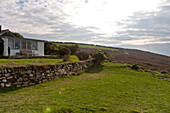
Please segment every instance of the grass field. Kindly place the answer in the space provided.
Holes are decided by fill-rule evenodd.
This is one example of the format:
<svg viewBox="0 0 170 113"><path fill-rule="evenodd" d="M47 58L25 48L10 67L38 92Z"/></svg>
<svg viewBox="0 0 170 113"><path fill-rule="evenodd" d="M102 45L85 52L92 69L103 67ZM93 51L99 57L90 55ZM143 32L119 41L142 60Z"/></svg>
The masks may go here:
<svg viewBox="0 0 170 113"><path fill-rule="evenodd" d="M102 47L98 46L88 45L79 44L79 47L82 48L89 48L96 49L107 50L118 51L120 50L112 48ZM57 46L64 45L71 46L76 44L63 43L56 43Z"/></svg>
<svg viewBox="0 0 170 113"><path fill-rule="evenodd" d="M92 67L86 72L78 76L72 76L68 78L63 78L44 83L34 86L30 87L26 87L18 89L0 89L0 112L5 113L25 113L23 112L32 113L66 113L120 113L136 113L140 112L142 113L146 112L151 113L168 113L170 110L170 82L166 80L156 78L151 75L146 74L132 70L127 68L123 68L124 64L110 63L105 63L104 66L98 66Z"/></svg>
<svg viewBox="0 0 170 113"><path fill-rule="evenodd" d="M36 59L0 59L0 67L4 66L7 67L19 66L30 65L43 65L52 64L59 63L63 61L62 59L53 59L43 58L40 58ZM69 61L79 61L79 60L75 55L71 55Z"/></svg>

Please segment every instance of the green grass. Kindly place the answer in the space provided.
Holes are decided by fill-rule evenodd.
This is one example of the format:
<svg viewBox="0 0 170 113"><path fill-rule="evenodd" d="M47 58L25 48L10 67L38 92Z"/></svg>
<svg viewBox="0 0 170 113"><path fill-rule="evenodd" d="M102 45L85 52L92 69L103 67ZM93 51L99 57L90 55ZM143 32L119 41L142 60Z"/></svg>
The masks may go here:
<svg viewBox="0 0 170 113"><path fill-rule="evenodd" d="M79 44L79 47L82 48L89 48L96 49L107 50L118 51L120 50L112 48L102 47L98 46L88 45ZM76 44L63 43L56 43L57 46L64 45L71 46Z"/></svg>
<svg viewBox="0 0 170 113"><path fill-rule="evenodd" d="M16 89L0 89L0 112L5 113L21 113L25 112L30 113L48 113L52 112L61 113L65 113L71 111L75 113L122 113L135 113L139 112L144 113L144 112L153 113L168 113L170 110L170 82L165 80L156 78L151 75L146 74L126 68L121 68L125 64L109 63L105 63L104 66L96 66L91 68L86 72L78 76L72 76L68 78L63 78L51 81L34 86L30 87L26 87L15 90Z"/></svg>
<svg viewBox="0 0 170 113"><path fill-rule="evenodd" d="M0 67L4 66L7 67L19 66L32 65L41 65L54 64L59 63L63 61L62 59L53 59L43 58L40 58L36 59L0 59ZM75 55L71 55L69 61L79 61L79 60Z"/></svg>
<svg viewBox="0 0 170 113"><path fill-rule="evenodd" d="M130 54L125 50L123 50L126 55Z"/></svg>

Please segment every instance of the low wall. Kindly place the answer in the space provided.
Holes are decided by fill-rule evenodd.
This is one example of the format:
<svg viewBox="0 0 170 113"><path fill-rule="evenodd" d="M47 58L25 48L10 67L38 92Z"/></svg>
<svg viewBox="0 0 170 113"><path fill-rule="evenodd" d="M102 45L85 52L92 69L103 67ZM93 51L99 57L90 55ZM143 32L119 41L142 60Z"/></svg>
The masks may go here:
<svg viewBox="0 0 170 113"><path fill-rule="evenodd" d="M0 88L9 87L19 87L30 86L44 82L59 78L63 77L67 77L73 74L75 74L79 72L81 72L88 68L89 66L93 65L93 62L91 61L86 61L82 62L77 62L65 63L53 65L40 65L42 66L31 65L23 67L4 68L1 68L0 71Z"/></svg>

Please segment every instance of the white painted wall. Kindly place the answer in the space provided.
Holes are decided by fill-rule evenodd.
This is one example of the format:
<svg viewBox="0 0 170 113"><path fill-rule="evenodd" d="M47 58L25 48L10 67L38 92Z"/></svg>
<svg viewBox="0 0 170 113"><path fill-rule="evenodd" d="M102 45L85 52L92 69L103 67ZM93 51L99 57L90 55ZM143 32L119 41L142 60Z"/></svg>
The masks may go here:
<svg viewBox="0 0 170 113"><path fill-rule="evenodd" d="M44 42L38 42L38 55L40 56L44 56Z"/></svg>
<svg viewBox="0 0 170 113"><path fill-rule="evenodd" d="M4 56L8 56L8 38L2 38L4 42L4 50L3 54Z"/></svg>
<svg viewBox="0 0 170 113"><path fill-rule="evenodd" d="M10 56L16 56L16 53L20 53L20 49L11 49L10 54Z"/></svg>
<svg viewBox="0 0 170 113"><path fill-rule="evenodd" d="M31 51L37 55L35 56L44 56L44 42L38 42L37 49L39 50L33 50ZM8 56L8 38L4 37L2 38L4 41L4 51L3 55L6 56ZM16 53L20 53L20 49L11 49L10 54L10 56L16 56Z"/></svg>
<svg viewBox="0 0 170 113"><path fill-rule="evenodd" d="M4 51L3 55L6 56L8 56L8 38L4 37L2 38L4 41ZM15 56L17 54L15 53L20 53L20 49L11 49L10 54L10 56Z"/></svg>

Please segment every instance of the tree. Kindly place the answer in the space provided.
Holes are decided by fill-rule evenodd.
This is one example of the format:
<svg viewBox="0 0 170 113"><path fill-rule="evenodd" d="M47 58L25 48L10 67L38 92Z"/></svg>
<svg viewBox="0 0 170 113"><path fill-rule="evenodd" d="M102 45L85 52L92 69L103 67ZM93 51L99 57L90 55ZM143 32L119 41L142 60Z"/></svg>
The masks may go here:
<svg viewBox="0 0 170 113"><path fill-rule="evenodd" d="M67 47L63 46L59 46L59 48L58 52L61 58L62 57L66 55L69 56L71 53L70 49Z"/></svg>
<svg viewBox="0 0 170 113"><path fill-rule="evenodd" d="M103 53L99 52L91 56L94 58L94 63L98 65L100 65L106 58L106 57Z"/></svg>
<svg viewBox="0 0 170 113"><path fill-rule="evenodd" d="M79 48L78 44L74 44L76 45L69 46L70 51L71 49L71 54L75 54L77 50L78 52Z"/></svg>

